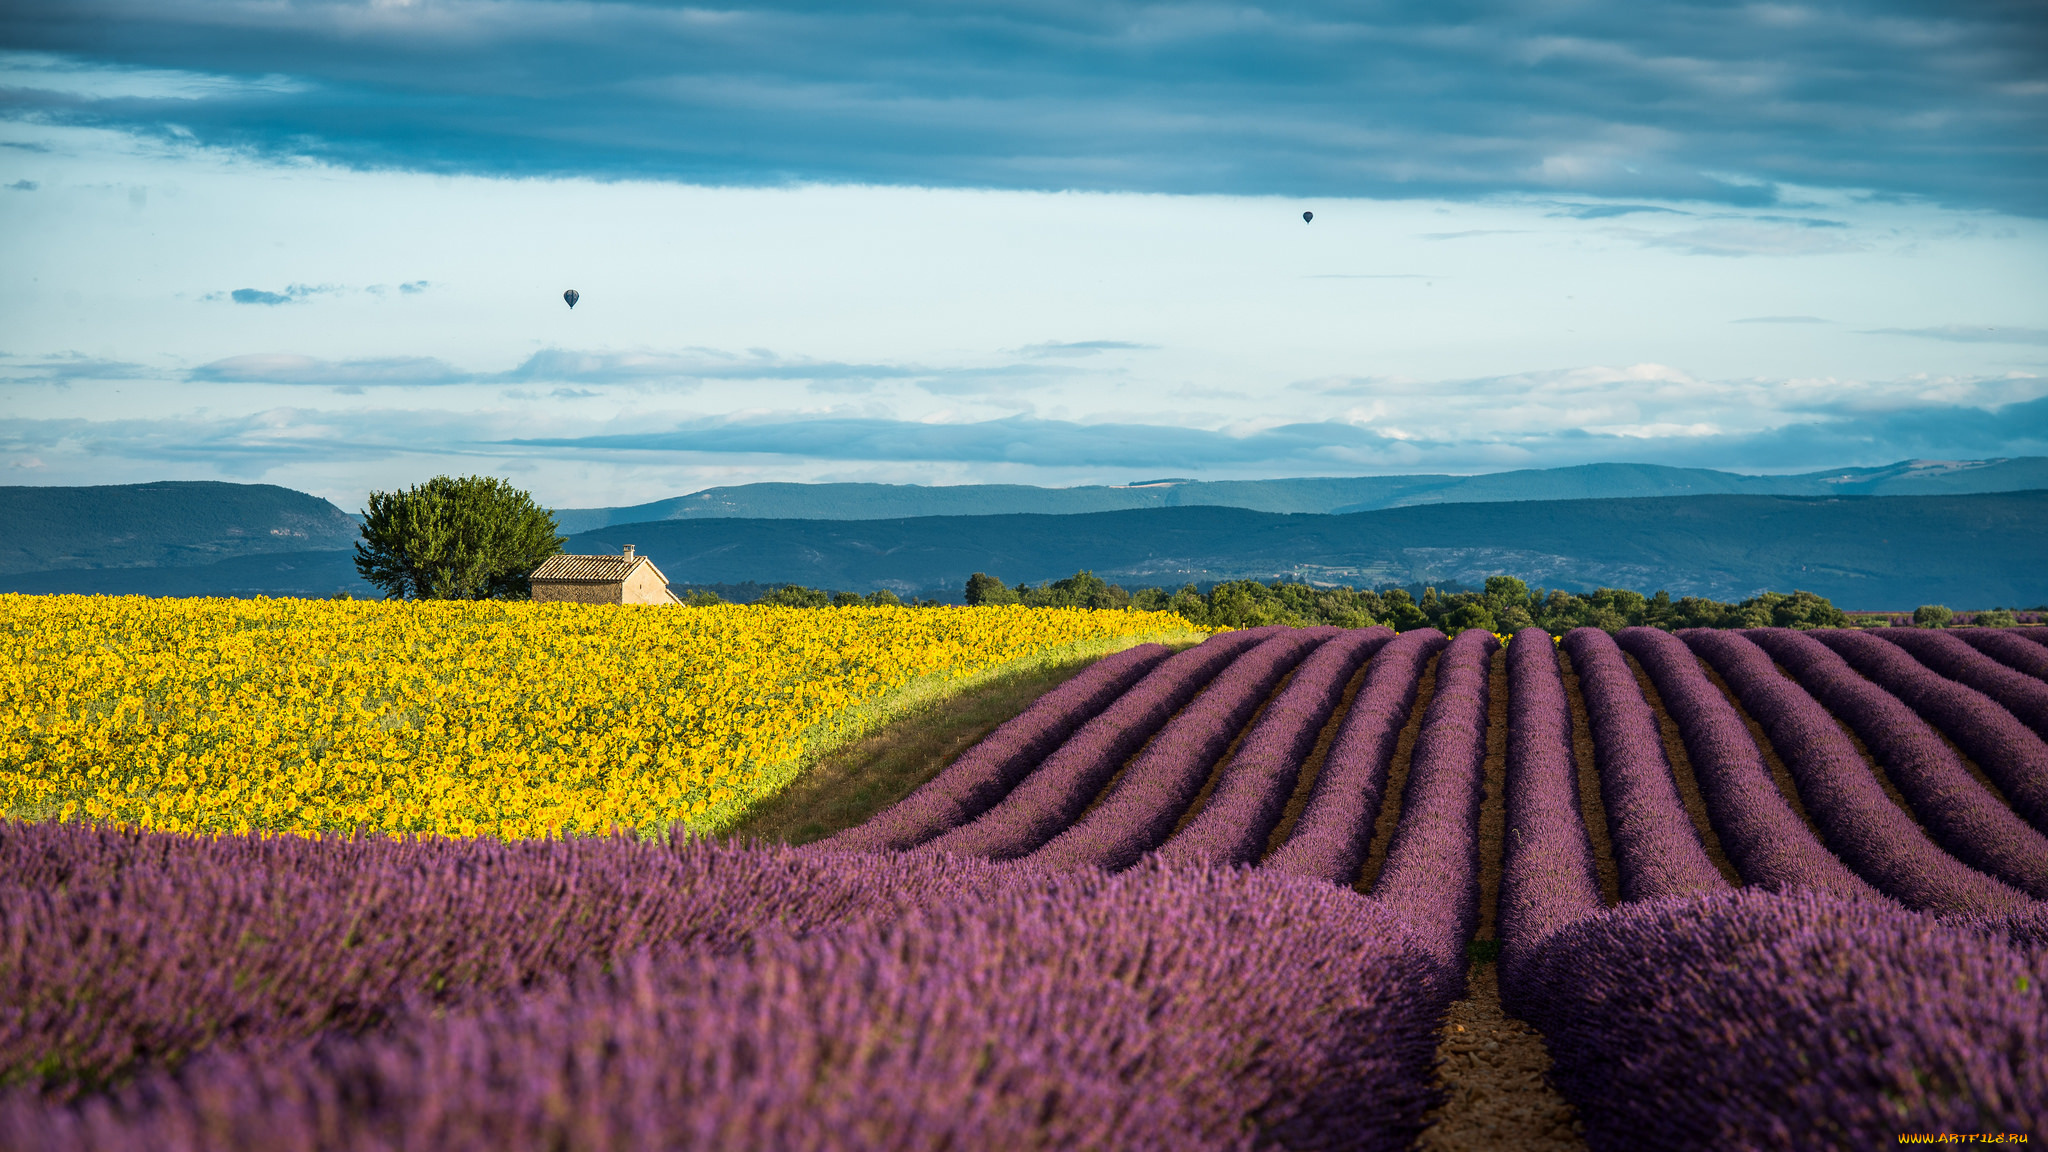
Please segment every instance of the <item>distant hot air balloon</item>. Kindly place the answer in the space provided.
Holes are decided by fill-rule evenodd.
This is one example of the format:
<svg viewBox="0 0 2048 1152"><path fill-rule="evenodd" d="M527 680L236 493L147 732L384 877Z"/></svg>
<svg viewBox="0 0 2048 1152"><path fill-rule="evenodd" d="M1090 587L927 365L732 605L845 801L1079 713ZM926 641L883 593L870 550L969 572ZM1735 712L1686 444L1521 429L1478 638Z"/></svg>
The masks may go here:
<svg viewBox="0 0 2048 1152"><path fill-rule="evenodd" d="M563 292L563 297L569 307L573 309L580 298L580 293L576 290L572 288Z"/></svg>
<svg viewBox="0 0 2048 1152"><path fill-rule="evenodd" d="M1313 211L1303 211L1302 216L1305 223L1313 222Z"/></svg>

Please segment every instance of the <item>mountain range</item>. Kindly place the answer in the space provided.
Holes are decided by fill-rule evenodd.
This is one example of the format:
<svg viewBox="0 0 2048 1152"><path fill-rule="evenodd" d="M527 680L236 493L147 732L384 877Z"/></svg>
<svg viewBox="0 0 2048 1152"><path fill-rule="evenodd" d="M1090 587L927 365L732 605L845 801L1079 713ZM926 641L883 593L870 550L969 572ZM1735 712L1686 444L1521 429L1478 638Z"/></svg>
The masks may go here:
<svg viewBox="0 0 2048 1152"><path fill-rule="evenodd" d="M1973 461L1906 461L1880 467L1846 468L1796 475L1751 475L1703 469L1612 463L1467 476L1425 475L1208 482L1178 478L1139 479L1123 485L1046 488L1021 485L920 486L865 483L761 483L706 489L682 496L632 506L558 509L555 514L561 530L573 533L624 523L711 518L858 520L946 515L1071 514L1160 507L1223 506L1269 512L1342 514L1424 504L1705 495L1939 495L2048 488L2048 457Z"/></svg>
<svg viewBox="0 0 2048 1152"><path fill-rule="evenodd" d="M567 552L611 554L632 543L679 585L804 584L843 590L958 591L972 571L1035 584L1087 568L1131 588L1241 578L1284 578L1354 586L1477 585L1491 574L1514 574L1535 585L1581 590L1603 585L1735 600L1764 590L1817 592L1850 609L1894 609L1935 602L1958 607L2031 606L2048 600L2048 485L2030 491L1912 496L1731 494L1418 504L1338 514L1281 512L1198 504L1076 513L819 519L707 517L636 521L570 534ZM165 484L81 489L1 489L0 591L175 595L374 595L352 570L354 522L331 503L275 486ZM1938 483L1957 474L1923 467L1866 483Z"/></svg>

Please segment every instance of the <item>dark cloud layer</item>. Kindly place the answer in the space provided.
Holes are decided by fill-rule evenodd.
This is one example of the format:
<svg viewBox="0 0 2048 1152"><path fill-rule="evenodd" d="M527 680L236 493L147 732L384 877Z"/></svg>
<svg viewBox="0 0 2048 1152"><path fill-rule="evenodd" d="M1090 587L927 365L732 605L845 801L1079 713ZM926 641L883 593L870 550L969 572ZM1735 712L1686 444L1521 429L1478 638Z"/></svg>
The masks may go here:
<svg viewBox="0 0 2048 1152"><path fill-rule="evenodd" d="M1859 0L1831 6L1697 2L1312 2L1270 6L1065 0L839 2L750 0L716 9L629 2L440 0L376 5L338 0L76 0L0 6L0 43L102 65L183 70L250 81L170 98L80 96L49 89L0 92L8 115L120 127L270 154L312 155L349 165L437 171L656 177L725 184L817 180L939 185L1337 196L1463 195L1518 191L1771 205L1781 183L1859 189L2039 215L2048 210L2048 112L2040 93L2048 27L2035 0Z"/></svg>
<svg viewBox="0 0 2048 1152"><path fill-rule="evenodd" d="M1645 439L1594 434L1577 429L1487 440L1388 436L1369 428L1340 422L1295 423L1246 435L1157 425L1076 423L1023 417L966 424L936 424L865 418L828 418L792 421L705 423L659 432L507 441L516 446L582 450L769 455L843 461L904 461L1068 467L1171 468L1198 473L1262 470L1270 474L1329 474L1377 472L1427 462L1432 466L1453 469L1481 464L1536 466L1616 461L1779 471L1911 458L1979 458L2048 455L2048 397L1991 409L1956 406L1920 406L1883 412L1831 414L1761 433Z"/></svg>

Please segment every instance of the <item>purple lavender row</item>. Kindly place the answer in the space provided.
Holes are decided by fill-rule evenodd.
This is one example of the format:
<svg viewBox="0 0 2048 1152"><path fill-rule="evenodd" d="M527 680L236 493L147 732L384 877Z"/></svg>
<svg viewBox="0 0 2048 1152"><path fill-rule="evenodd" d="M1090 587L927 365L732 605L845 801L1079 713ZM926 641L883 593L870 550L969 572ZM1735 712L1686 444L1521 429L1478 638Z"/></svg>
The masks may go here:
<svg viewBox="0 0 2048 1152"><path fill-rule="evenodd" d="M1172 653L1165 645L1145 644L1112 654L1039 698L1031 707L998 728L901 801L859 825L824 841L832 847L871 851L910 848L976 818L995 804L1082 725L1097 715Z"/></svg>
<svg viewBox="0 0 2048 1152"><path fill-rule="evenodd" d="M1906 703L1956 743L2001 790L2012 807L2036 829L2048 834L2048 744L1990 697L1929 670L1901 649L1858 630L1815 629L1811 635L1843 656L1852 667Z"/></svg>
<svg viewBox="0 0 2048 1152"><path fill-rule="evenodd" d="M1080 729L994 806L974 820L926 842L927 849L957 855L1009 860L1031 853L1074 822L1122 765L1229 664L1248 649L1291 629L1263 628L1221 634L1166 660Z"/></svg>
<svg viewBox="0 0 2048 1152"><path fill-rule="evenodd" d="M1893 696L1857 674L1838 654L1805 634L1785 629L1759 629L1744 633L1797 678L1801 686L1857 733L1934 837L1949 853L2037 898L2048 897L2048 838L2035 831L1971 777L1961 760L1917 714Z"/></svg>
<svg viewBox="0 0 2048 1152"><path fill-rule="evenodd" d="M1824 706L1779 672L1763 649L1739 633L1691 628L1680 637L1717 671L1760 725L1794 778L1805 805L1836 853L1878 888L1915 910L1943 913L1990 913L2019 910L2028 904L2024 894L1944 853L1917 824L1891 802L1869 768Z"/></svg>
<svg viewBox="0 0 2048 1152"><path fill-rule="evenodd" d="M1426 665L1448 643L1441 632L1426 628L1403 632L1374 655L1364 681L1325 756L1321 770L1290 837L1263 865L1269 868L1349 887L1354 883L1367 856L1399 737L1410 717Z"/></svg>
<svg viewBox="0 0 2048 1152"><path fill-rule="evenodd" d="M1605 631L1583 626L1566 635L1563 644L1578 674L1594 743L1596 766L1624 901L1719 891L1729 886L1708 856L1678 794L1659 725L1619 647Z"/></svg>
<svg viewBox="0 0 2048 1152"><path fill-rule="evenodd" d="M1903 648L1924 665L1948 679L1973 687L1996 701L2043 738L2048 740L2048 685L1983 654L1948 632L1907 628L1883 628L1869 633Z"/></svg>
<svg viewBox="0 0 2048 1152"><path fill-rule="evenodd" d="M2009 630L2011 634L2015 635L2038 644L2048 645L2048 627L2035 627L2031 628L2017 628Z"/></svg>
<svg viewBox="0 0 2048 1152"><path fill-rule="evenodd" d="M885 917L938 894L987 892L1001 870L978 861L913 860L882 867L885 857L778 848L753 851L707 842L421 840L186 837L57 824L0 823L0 1074L0 1083L98 1084L220 1044L285 1043L328 1031L367 1028L407 1007L458 1005L553 981L585 965L606 965L638 951L731 950L765 928L806 932L868 914Z"/></svg>
<svg viewBox="0 0 2048 1152"><path fill-rule="evenodd" d="M1276 637L1242 655L1147 745L1099 805L1027 858L1035 866L1054 870L1093 865L1114 870L1129 867L1168 837L1226 750L1288 670L1295 670L1294 680L1267 708L1257 728L1242 743L1235 758L1288 755L1298 743L1297 763L1312 747L1323 719L1334 709L1351 674L1393 634L1385 628L1349 632L1319 627ZM1284 748L1281 728L1288 728L1293 738Z"/></svg>
<svg viewBox="0 0 2048 1152"><path fill-rule="evenodd" d="M1145 868L1008 887L975 900L916 909L858 930L805 938L767 932L742 954L634 955L531 993L459 1011L402 1016L374 1034L271 1053L217 1052L172 1075L154 1071L80 1107L51 1103L19 1089L0 1099L0 1141L45 1152L218 1148L488 1150L558 1148L964 1149L975 1148L1406 1149L1428 1108L1438 1003L1413 993L1429 968L1394 917L1349 893L1270 873ZM850 866L889 871L916 865L897 857L839 855Z"/></svg>
<svg viewBox="0 0 2048 1152"><path fill-rule="evenodd" d="M1953 633L1979 651L2007 666L2044 682L2048 682L2048 647L2024 640L2019 630L1985 629L1966 629ZM2048 632L2047 628L2026 631Z"/></svg>
<svg viewBox="0 0 2048 1152"><path fill-rule="evenodd" d="M1391 638L1390 630L1374 629L1331 640L1307 660L1285 692L1274 700L1224 768L1205 806L1156 851L1168 863L1185 864L1202 861L1226 864L1256 864L1294 791L1303 764L1341 698L1344 687L1368 654Z"/></svg>
<svg viewBox="0 0 2048 1152"><path fill-rule="evenodd" d="M1708 679L1690 649L1677 637L1655 628L1637 627L1622 630L1616 638L1620 647L1635 658L1649 676L1683 740L1711 822L1724 853L1747 884L1770 890L1812 889L1843 897L1889 901L1827 850L1780 793L1747 726L1720 690Z"/></svg>
<svg viewBox="0 0 2048 1152"><path fill-rule="evenodd" d="M2039 993L2043 962L1995 940L1881 903L1808 892L1782 894L1746 889L1689 899L1664 899L1624 905L1580 920L1553 935L1511 972L1515 1010L1541 1030L1554 1063L1549 1075L1576 1108L1594 1150L1763 1148L1896 1146L1901 1132L2038 1132L2048 1104L2048 1001Z"/></svg>
<svg viewBox="0 0 2048 1152"><path fill-rule="evenodd" d="M1515 634L1508 645L1507 660L1510 685L1505 789L1506 819L1498 914L1502 947L1501 965L1504 982L1524 955L1573 921L1600 911L1604 906L1591 843L1581 816L1569 705L1554 641L1542 628L1527 628Z"/></svg>
<svg viewBox="0 0 2048 1152"><path fill-rule="evenodd" d="M1455 995L1463 990L1466 949L1479 919L1479 811L1483 799L1491 662L1499 642L1484 629L1468 629L1451 641L1438 664L1435 691L1416 740L1403 793L1402 808L1385 863L1372 891L1372 899L1402 916L1440 966L1443 994Z"/></svg>

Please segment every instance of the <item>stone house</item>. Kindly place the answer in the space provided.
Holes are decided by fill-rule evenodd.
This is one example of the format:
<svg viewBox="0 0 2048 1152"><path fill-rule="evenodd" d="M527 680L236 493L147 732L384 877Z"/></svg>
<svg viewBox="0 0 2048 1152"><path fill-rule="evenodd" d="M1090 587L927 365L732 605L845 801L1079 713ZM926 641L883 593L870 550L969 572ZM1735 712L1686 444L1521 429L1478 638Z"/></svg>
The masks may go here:
<svg viewBox="0 0 2048 1152"><path fill-rule="evenodd" d="M529 576L534 602L568 602L592 604L680 604L679 599L668 590L666 578L648 557L636 556L633 545L626 545L621 556L554 554Z"/></svg>

